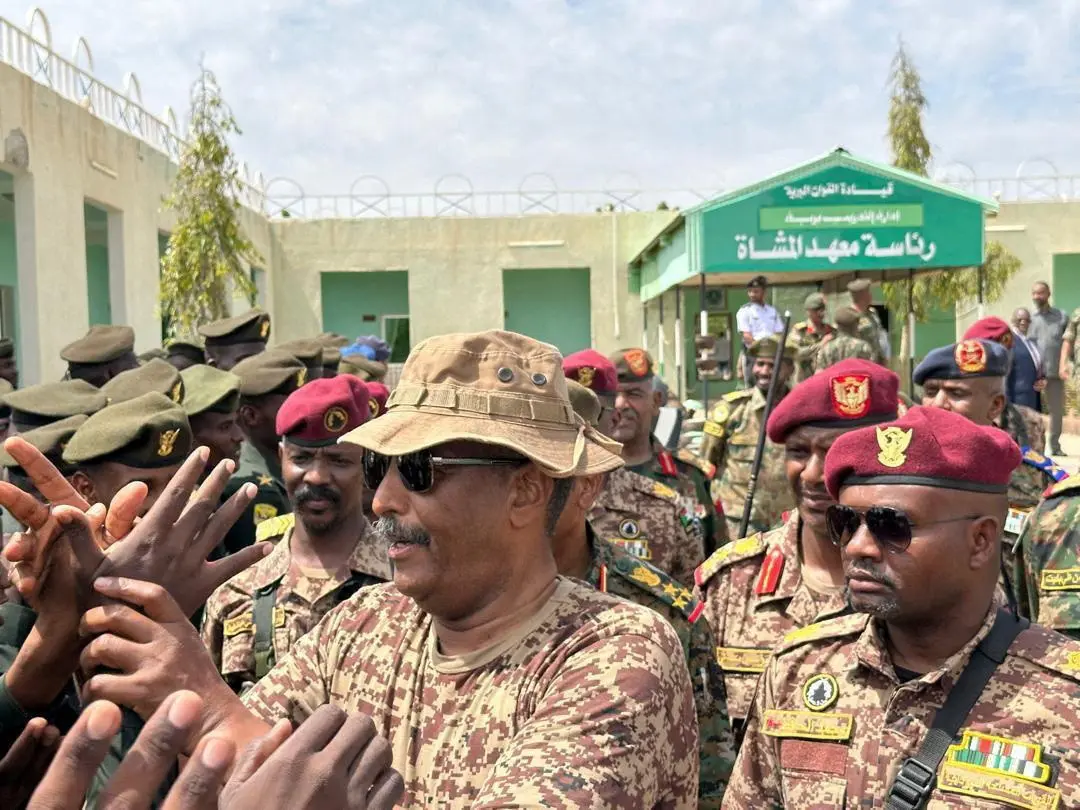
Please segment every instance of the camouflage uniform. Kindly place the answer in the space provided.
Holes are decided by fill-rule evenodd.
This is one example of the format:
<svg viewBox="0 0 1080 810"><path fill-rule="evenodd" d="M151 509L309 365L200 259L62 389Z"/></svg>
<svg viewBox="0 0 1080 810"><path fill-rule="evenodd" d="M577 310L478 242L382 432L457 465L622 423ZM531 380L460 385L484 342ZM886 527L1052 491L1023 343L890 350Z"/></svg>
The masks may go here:
<svg viewBox="0 0 1080 810"><path fill-rule="evenodd" d="M791 330L792 334L790 340L797 348L795 362L795 383L801 381L815 374L815 361L818 354L823 348L822 341L826 335L833 334L833 341L836 337L836 329L830 324L824 322L822 331L815 331L814 324L810 321L800 321L792 326Z"/></svg>
<svg viewBox="0 0 1080 810"><path fill-rule="evenodd" d="M692 691L677 634L655 613L561 577L550 599L536 614L482 650L452 657L440 652L431 617L390 585L368 587L329 613L315 629L295 645L290 656L243 697L247 707L268 722L284 717L300 723L325 702L373 717L377 731L391 742L393 767L402 774L406 788L402 806L513 807L630 807L683 809L695 808L698 779L698 736Z"/></svg>
<svg viewBox="0 0 1080 810"><path fill-rule="evenodd" d="M997 610L991 609L976 636L937 670L905 682L899 680L877 623L865 614L853 614L792 632L769 661L753 704L745 738L723 806L733 808L841 808L882 807L900 763L915 754L947 692L969 660L976 644L988 633ZM963 723L962 732L943 758L927 807L1034 808L1075 807L1080 800L1080 761L1075 750L1080 716L1080 644L1044 628L1032 625L1016 638Z"/></svg>
<svg viewBox="0 0 1080 810"><path fill-rule="evenodd" d="M726 527L717 518L716 511L710 495L710 482L715 474L715 467L682 448L672 454L658 442L654 441L654 455L647 463L624 468L665 485L677 492L686 515L692 518L687 524L687 531L696 546L696 536L700 534L705 550L727 543Z"/></svg>
<svg viewBox="0 0 1080 810"><path fill-rule="evenodd" d="M202 629L203 639L217 667L231 687L238 692L256 682L278 661L283 660L293 645L316 625L327 612L361 587L387 581L393 576L389 561L379 553L369 531L360 538L346 566L335 572L318 572L326 576L314 576L297 568L291 563L290 541L294 528L294 514L264 521L259 527L258 539L278 543L272 553L218 588L208 601ZM266 600L267 617L260 617L261 600Z"/></svg>
<svg viewBox="0 0 1080 810"><path fill-rule="evenodd" d="M728 701L728 714L737 729L745 722L759 677L772 650L779 645L788 632L842 613L848 609L842 588L831 590L816 590L802 578L799 538L801 523L797 510L787 514L784 524L764 534L756 534L734 542L712 555L696 574L696 595L705 603L705 614L713 631L718 662L723 672Z"/></svg>
<svg viewBox="0 0 1080 810"><path fill-rule="evenodd" d="M845 359L857 358L881 363L880 351L874 349L875 344L870 343L860 337L853 337L838 331L831 340L820 348L814 360L814 368L815 372L825 369Z"/></svg>
<svg viewBox="0 0 1080 810"><path fill-rule="evenodd" d="M864 358L883 365L886 359L881 349L882 341L885 336L884 328L876 310L871 308L864 312L859 312L859 318L856 335L858 339L865 341L869 345L873 356ZM856 355L861 357L864 355Z"/></svg>
<svg viewBox="0 0 1080 810"><path fill-rule="evenodd" d="M694 569L705 559L701 525L692 514L687 512L678 493L666 485L620 467L609 474L604 487L587 516L597 533L607 542L618 546L634 557L645 560L685 584L692 583Z"/></svg>
<svg viewBox="0 0 1080 810"><path fill-rule="evenodd" d="M738 537L767 396L755 387L726 394L709 415L704 427L705 435L701 454L718 468L719 476L713 481L712 494L726 521L728 537ZM767 531L779 522L784 512L794 507L793 496L786 478L784 463L785 448L766 439L763 459L759 470L755 495L748 530L753 531Z"/></svg>
<svg viewBox="0 0 1080 810"><path fill-rule="evenodd" d="M1033 621L1080 640L1080 475L1075 475L1051 488L1046 498L1030 515L1019 539L1019 559L1022 565L1021 586L1018 598L1022 613Z"/></svg>
<svg viewBox="0 0 1080 810"><path fill-rule="evenodd" d="M698 808L718 808L731 773L735 757L734 742L726 711L723 683L713 652L712 634L702 614L703 605L687 590L662 571L629 555L610 543L598 539L589 526L589 539L592 552L592 564L586 579L593 587L648 608L666 618L679 636L694 692L699 727L700 783Z"/></svg>
<svg viewBox="0 0 1080 810"><path fill-rule="evenodd" d="M233 553L254 543L258 525L264 520L290 513L292 508L289 502L281 475L280 463L276 460L272 463L265 459L249 441L245 440L242 444L236 470L228 482L222 496L223 502L248 482L255 483L258 488L256 496L233 526L228 531L222 544L225 552Z"/></svg>

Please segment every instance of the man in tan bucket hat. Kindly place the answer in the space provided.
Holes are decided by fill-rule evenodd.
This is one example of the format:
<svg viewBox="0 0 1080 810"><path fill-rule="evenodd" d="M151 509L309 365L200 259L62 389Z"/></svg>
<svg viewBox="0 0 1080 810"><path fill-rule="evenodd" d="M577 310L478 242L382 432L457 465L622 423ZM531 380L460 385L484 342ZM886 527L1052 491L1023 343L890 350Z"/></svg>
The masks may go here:
<svg viewBox="0 0 1080 810"><path fill-rule="evenodd" d="M394 582L364 589L329 613L242 701L221 680L195 634L178 621L160 625L170 639L143 645L149 659L95 681L94 698L120 697L138 682L141 713L149 714L181 683L205 697L209 719L189 740L190 748L210 732L243 746L281 717L300 723L326 702L374 720L373 732L389 740L392 766L405 780L404 806L697 807L698 737L693 695L678 636L660 615L558 575L551 538L576 477L597 475L620 466L619 447L574 415L557 349L516 333L494 331L433 337L414 348L383 414L342 438L365 448L365 484L375 489L376 539L384 542L394 566ZM125 636L119 621L108 633Z"/></svg>

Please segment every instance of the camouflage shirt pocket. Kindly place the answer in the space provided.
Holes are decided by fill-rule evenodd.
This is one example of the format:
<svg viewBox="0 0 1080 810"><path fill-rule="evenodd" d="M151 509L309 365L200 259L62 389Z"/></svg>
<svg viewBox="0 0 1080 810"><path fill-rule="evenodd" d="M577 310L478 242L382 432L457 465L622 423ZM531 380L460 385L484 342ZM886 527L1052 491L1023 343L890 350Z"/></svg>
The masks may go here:
<svg viewBox="0 0 1080 810"><path fill-rule="evenodd" d="M781 782L786 807L795 807L807 810L821 810L844 807L847 783L846 776L849 747L840 743L792 739L782 739L780 745Z"/></svg>

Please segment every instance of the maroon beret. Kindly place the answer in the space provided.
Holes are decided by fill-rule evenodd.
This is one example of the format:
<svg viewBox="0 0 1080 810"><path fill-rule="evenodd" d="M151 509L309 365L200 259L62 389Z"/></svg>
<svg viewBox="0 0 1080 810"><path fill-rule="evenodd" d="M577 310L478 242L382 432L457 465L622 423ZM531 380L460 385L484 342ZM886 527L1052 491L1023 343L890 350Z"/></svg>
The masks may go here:
<svg viewBox="0 0 1080 810"><path fill-rule="evenodd" d="M1013 336L1009 324L1001 318L994 316L989 316L977 320L963 335L963 340L978 339L996 342L1010 349L1013 347Z"/></svg>
<svg viewBox="0 0 1080 810"><path fill-rule="evenodd" d="M369 402L371 398L367 384L352 375L344 375L313 380L289 395L279 410L276 419L276 433L293 444L310 447L328 446L336 443L344 434L361 425L370 418Z"/></svg>
<svg viewBox="0 0 1080 810"><path fill-rule="evenodd" d="M770 415L767 425L768 436L774 443L782 444L793 431L802 426L829 428L852 428L894 420L898 414L899 377L887 368L864 359L846 359L804 380L782 399Z"/></svg>
<svg viewBox="0 0 1080 810"><path fill-rule="evenodd" d="M383 414L386 410L387 403L390 393L389 388L383 383L376 381L369 381L364 384L366 384L370 397L369 405L370 417L374 418Z"/></svg>
<svg viewBox="0 0 1080 810"><path fill-rule="evenodd" d="M587 349L572 354L564 358L563 363L564 376L568 379L578 383L598 394L616 394L618 390L617 374L615 364L609 359L593 349Z"/></svg>
<svg viewBox="0 0 1080 810"><path fill-rule="evenodd" d="M1020 449L1006 432L996 427L978 425L958 414L943 409L914 406L895 422L858 429L838 437L827 454L825 464L825 481L829 494L836 500L842 487L851 485L908 484L987 493L1006 493L1012 472L1021 462Z"/></svg>

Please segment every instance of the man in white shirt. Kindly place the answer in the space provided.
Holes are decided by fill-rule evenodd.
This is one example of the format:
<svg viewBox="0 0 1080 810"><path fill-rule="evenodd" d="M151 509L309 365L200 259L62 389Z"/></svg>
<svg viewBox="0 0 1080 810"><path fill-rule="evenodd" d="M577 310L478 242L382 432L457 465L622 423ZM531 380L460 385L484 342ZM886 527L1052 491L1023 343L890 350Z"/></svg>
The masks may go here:
<svg viewBox="0 0 1080 810"><path fill-rule="evenodd" d="M736 327L742 338L743 376L746 387L751 387L752 383L751 376L752 364L746 360L746 352L749 346L759 338L783 333L783 322L775 308L765 302L767 283L765 275L759 275L750 280L747 285L748 302L739 308L736 315Z"/></svg>

